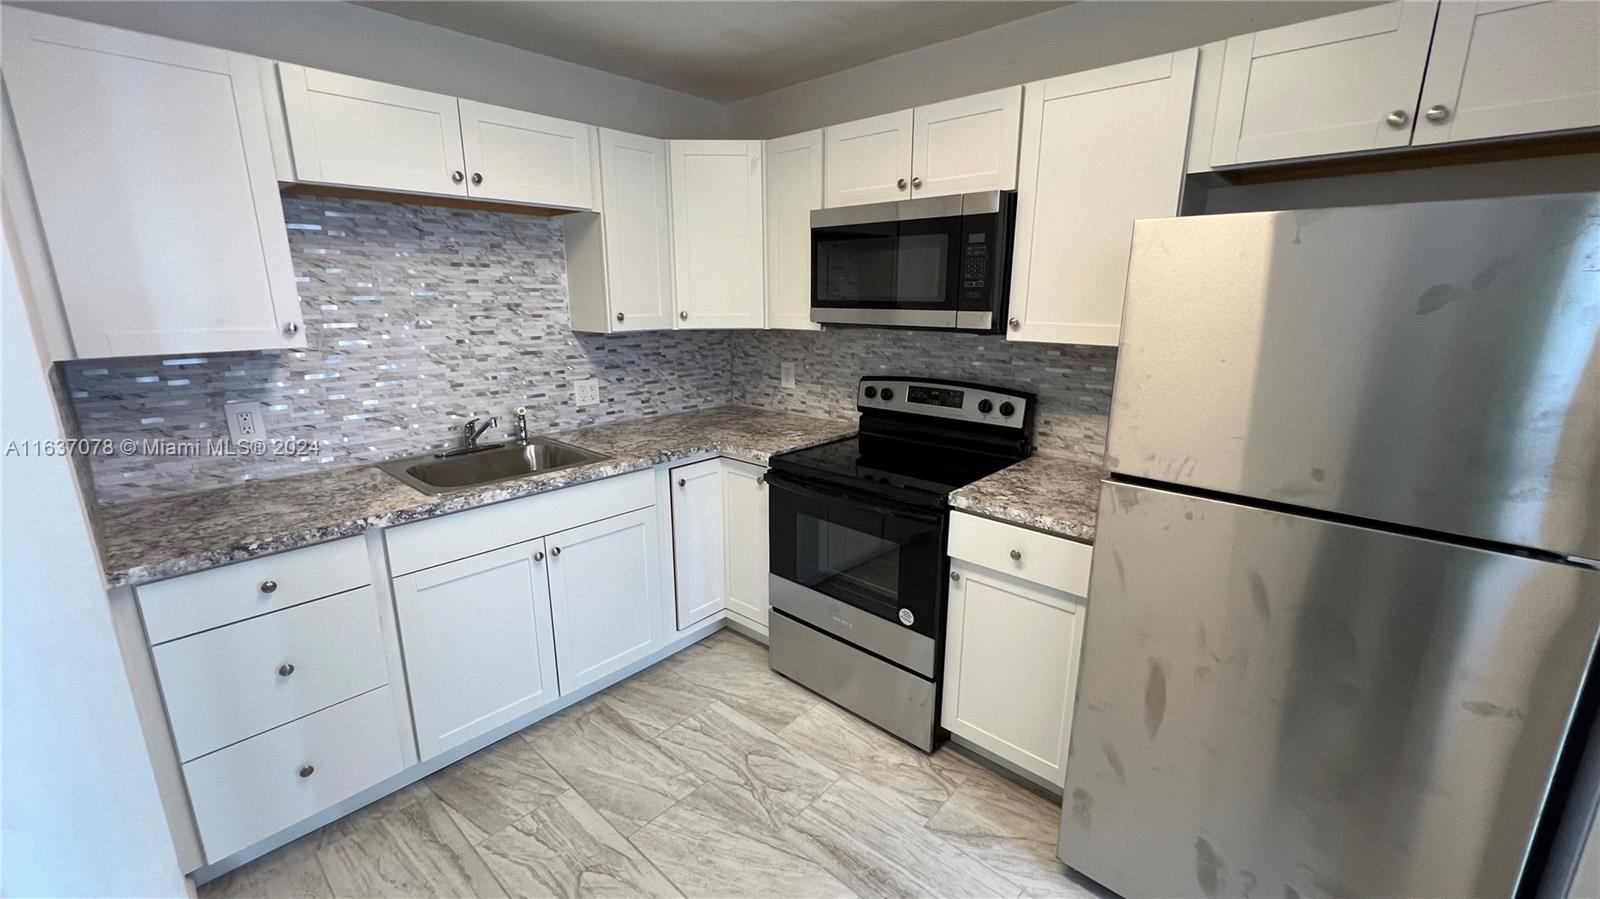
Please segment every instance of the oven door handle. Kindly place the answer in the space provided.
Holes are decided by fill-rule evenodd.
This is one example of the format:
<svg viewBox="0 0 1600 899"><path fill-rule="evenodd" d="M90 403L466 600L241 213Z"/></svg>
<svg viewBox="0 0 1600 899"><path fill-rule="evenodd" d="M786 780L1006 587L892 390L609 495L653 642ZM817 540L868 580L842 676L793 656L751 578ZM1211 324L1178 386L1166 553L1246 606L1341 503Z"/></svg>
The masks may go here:
<svg viewBox="0 0 1600 899"><path fill-rule="evenodd" d="M853 495L844 491L827 490L769 470L767 477L768 484L800 495L822 500L843 502L881 514L896 518L936 524L943 520L943 513L908 506L887 498L876 496Z"/></svg>

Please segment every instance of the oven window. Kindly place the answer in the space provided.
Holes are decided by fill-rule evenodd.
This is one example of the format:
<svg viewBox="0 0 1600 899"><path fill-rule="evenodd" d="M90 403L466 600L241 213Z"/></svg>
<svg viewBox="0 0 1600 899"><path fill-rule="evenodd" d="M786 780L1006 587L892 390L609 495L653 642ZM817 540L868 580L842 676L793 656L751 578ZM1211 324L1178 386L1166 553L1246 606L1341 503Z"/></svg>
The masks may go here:
<svg viewBox="0 0 1600 899"><path fill-rule="evenodd" d="M806 535L801 541L814 541L809 548L803 549L798 572L799 582L883 617L894 617L898 609L900 557L900 545L880 534L867 533L838 522L803 516L798 525Z"/></svg>

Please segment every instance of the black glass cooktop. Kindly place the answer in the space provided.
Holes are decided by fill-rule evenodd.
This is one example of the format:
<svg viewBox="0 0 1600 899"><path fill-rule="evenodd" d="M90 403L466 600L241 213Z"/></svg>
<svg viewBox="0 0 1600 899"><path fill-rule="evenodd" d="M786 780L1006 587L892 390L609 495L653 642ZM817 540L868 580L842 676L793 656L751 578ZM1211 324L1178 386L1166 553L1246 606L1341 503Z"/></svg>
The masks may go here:
<svg viewBox="0 0 1600 899"><path fill-rule="evenodd" d="M771 459L773 468L846 485L876 487L915 495L925 500L941 500L952 491L1012 465L1017 459L930 444L868 436L845 438L810 448L782 454Z"/></svg>

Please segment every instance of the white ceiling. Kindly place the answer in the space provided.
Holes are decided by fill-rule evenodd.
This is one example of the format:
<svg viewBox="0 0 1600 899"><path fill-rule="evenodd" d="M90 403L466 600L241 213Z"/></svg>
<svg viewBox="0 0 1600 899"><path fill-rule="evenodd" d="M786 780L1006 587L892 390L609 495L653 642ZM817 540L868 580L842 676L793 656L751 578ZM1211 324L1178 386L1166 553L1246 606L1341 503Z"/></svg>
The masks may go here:
<svg viewBox="0 0 1600 899"><path fill-rule="evenodd" d="M1062 6L1066 2L1014 2L1010 0L868 0L784 2L749 0L388 0L360 0L363 6L722 102L738 100Z"/></svg>

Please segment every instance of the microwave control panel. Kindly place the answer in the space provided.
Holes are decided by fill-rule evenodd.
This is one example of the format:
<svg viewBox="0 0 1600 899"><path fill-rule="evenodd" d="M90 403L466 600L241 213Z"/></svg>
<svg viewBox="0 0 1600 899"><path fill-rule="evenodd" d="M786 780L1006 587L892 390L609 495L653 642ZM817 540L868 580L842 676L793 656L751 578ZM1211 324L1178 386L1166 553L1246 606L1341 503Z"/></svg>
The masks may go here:
<svg viewBox="0 0 1600 899"><path fill-rule="evenodd" d="M961 299L966 300L981 300L985 297L989 260L989 246L986 233L981 232L968 232L963 250L961 261Z"/></svg>

